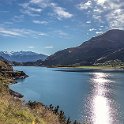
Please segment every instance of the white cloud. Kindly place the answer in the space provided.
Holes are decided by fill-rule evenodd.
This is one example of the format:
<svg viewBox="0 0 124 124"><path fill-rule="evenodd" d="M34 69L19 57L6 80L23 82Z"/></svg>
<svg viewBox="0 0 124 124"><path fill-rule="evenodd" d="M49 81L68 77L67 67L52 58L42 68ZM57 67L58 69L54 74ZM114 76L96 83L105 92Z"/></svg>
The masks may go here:
<svg viewBox="0 0 124 124"><path fill-rule="evenodd" d="M22 36L22 34L12 29L13 30L2 28L0 28L0 35L7 36Z"/></svg>
<svg viewBox="0 0 124 124"><path fill-rule="evenodd" d="M49 24L47 23L49 22L45 21L33 20L33 23L38 24Z"/></svg>
<svg viewBox="0 0 124 124"><path fill-rule="evenodd" d="M95 0L98 4L102 5L108 0Z"/></svg>
<svg viewBox="0 0 124 124"><path fill-rule="evenodd" d="M57 15L58 19L67 18L71 18L73 15L65 10L65 9L59 6L56 5L58 4L52 3L51 2L51 7L52 7L55 14Z"/></svg>
<svg viewBox="0 0 124 124"><path fill-rule="evenodd" d="M48 49L53 49L54 48L51 44L50 46L46 46L43 48Z"/></svg>
<svg viewBox="0 0 124 124"><path fill-rule="evenodd" d="M85 23L89 24L92 22L90 21L88 21Z"/></svg>
<svg viewBox="0 0 124 124"><path fill-rule="evenodd" d="M41 36L47 36L47 34L45 33L39 32L38 35Z"/></svg>
<svg viewBox="0 0 124 124"><path fill-rule="evenodd" d="M94 28L92 28L88 30L91 31L89 32L97 30Z"/></svg>
<svg viewBox="0 0 124 124"><path fill-rule="evenodd" d="M109 22L109 26L112 30L112 28L117 28L124 29L124 10L123 10L118 9L114 10L108 14L106 15L107 21Z"/></svg>
<svg viewBox="0 0 124 124"><path fill-rule="evenodd" d="M97 31L96 34L100 35L100 34L104 33L101 31Z"/></svg>
<svg viewBox="0 0 124 124"><path fill-rule="evenodd" d="M46 36L48 34L41 32L28 29L20 29L10 28L6 28L0 27L0 35L3 36L16 37L27 37L38 38L42 36Z"/></svg>
<svg viewBox="0 0 124 124"><path fill-rule="evenodd" d="M28 46L29 49L34 49L36 47L32 46Z"/></svg>
<svg viewBox="0 0 124 124"><path fill-rule="evenodd" d="M95 8L93 11L95 13L100 14L104 11L100 8Z"/></svg>
<svg viewBox="0 0 124 124"><path fill-rule="evenodd" d="M81 10L85 10L92 7L92 2L90 0L84 3L85 2L83 2L77 5L77 7Z"/></svg>
<svg viewBox="0 0 124 124"><path fill-rule="evenodd" d="M48 7L49 5L49 1L47 0L30 0L30 2L28 3L38 5L39 7L44 8Z"/></svg>
<svg viewBox="0 0 124 124"><path fill-rule="evenodd" d="M21 9L21 12L24 14L26 14L30 16L39 16L42 11L42 9L40 8L33 7L29 4L31 3L24 3L20 5L23 9Z"/></svg>
<svg viewBox="0 0 124 124"><path fill-rule="evenodd" d="M95 14L92 15L93 19L100 22L101 23L106 20L102 20L102 19L101 15L99 15L95 13Z"/></svg>
<svg viewBox="0 0 124 124"><path fill-rule="evenodd" d="M44 0L31 0L31 3L34 3L38 4L42 2L44 2Z"/></svg>
<svg viewBox="0 0 124 124"><path fill-rule="evenodd" d="M105 23L105 25L108 25L108 29L118 28L119 29L124 29L124 1L122 0L90 0L85 3L82 3L78 4L79 9L83 11L83 10L87 10L88 11L87 15L90 17L92 17L96 23L103 23L101 24Z"/></svg>
<svg viewBox="0 0 124 124"><path fill-rule="evenodd" d="M53 12L54 13L50 15L53 15L54 14L56 18L62 20L60 19L66 18L64 19L69 18L70 18L74 15L70 13L64 8L59 6L55 3L52 3L47 0L31 0L27 3L22 4L20 5L24 8L20 10L22 11L21 12L30 16L40 16L41 12L45 9L47 8L51 8Z"/></svg>

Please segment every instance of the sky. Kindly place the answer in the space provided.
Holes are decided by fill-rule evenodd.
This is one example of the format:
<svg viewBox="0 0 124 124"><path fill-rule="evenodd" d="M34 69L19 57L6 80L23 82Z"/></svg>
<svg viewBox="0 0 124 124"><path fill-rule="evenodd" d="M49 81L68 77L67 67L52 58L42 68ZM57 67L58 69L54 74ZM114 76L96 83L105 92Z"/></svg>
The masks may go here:
<svg viewBox="0 0 124 124"><path fill-rule="evenodd" d="M56 51L64 49L70 47L74 47L79 45L91 38L91 37L99 35L104 32L111 29L124 29L124 0L0 0L0 51L32 51L44 54L50 55L56 52Z"/></svg>

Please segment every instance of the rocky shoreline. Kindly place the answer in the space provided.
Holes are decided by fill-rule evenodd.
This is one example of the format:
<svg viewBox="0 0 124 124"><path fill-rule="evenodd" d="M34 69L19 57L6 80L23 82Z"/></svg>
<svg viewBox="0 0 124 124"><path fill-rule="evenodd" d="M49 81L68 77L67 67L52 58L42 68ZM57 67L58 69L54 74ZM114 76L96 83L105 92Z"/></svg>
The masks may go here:
<svg viewBox="0 0 124 124"><path fill-rule="evenodd" d="M27 75L22 71L9 71L5 70L7 71L2 70L1 73L3 74L1 75L8 76L9 79L10 77L10 82L9 80L8 84L13 84L17 83L17 80L20 79L24 79L28 77L28 75ZM22 98L25 97L21 94L10 89L9 90L10 95L11 95L18 98Z"/></svg>
<svg viewBox="0 0 124 124"><path fill-rule="evenodd" d="M18 98L22 98L25 97L21 94L10 89L9 90L10 95L11 95Z"/></svg>

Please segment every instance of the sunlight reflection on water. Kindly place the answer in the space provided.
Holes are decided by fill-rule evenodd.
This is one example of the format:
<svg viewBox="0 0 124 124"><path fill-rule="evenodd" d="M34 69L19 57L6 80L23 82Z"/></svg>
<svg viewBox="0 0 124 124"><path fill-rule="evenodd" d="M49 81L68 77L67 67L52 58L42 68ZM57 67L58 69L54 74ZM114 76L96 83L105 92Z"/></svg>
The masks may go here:
<svg viewBox="0 0 124 124"><path fill-rule="evenodd" d="M117 115L117 106L115 102L112 97L113 97L113 94L110 87L108 87L112 84L110 83L114 83L113 81L109 79L110 75L108 74L103 73L99 72L101 73L92 73L92 76L90 81L92 86L92 90L89 97L88 97L86 105L86 109L89 109L85 111L89 112L88 113L87 118L87 122L89 122L91 124L121 124L118 122Z"/></svg>

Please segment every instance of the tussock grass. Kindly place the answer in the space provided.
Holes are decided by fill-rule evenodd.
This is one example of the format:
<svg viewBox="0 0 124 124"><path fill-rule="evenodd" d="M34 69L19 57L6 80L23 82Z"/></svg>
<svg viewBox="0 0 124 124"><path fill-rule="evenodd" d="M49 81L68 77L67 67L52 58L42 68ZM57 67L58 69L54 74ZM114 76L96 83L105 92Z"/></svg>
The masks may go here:
<svg viewBox="0 0 124 124"><path fill-rule="evenodd" d="M43 107L42 107L38 110L32 110L24 105L22 105L21 101L18 99L16 99L8 95L1 95L0 98L0 124L34 124L32 123L37 124L60 124L58 118L58 117L48 110L44 110L46 109Z"/></svg>
<svg viewBox="0 0 124 124"><path fill-rule="evenodd" d="M15 98L9 94L8 89L9 89L7 85L4 84L9 80L4 79L6 78L1 77L0 80L0 124L60 124L58 116L51 111L50 111L43 106L41 106L37 109L31 109L23 103L20 99L16 98Z"/></svg>

